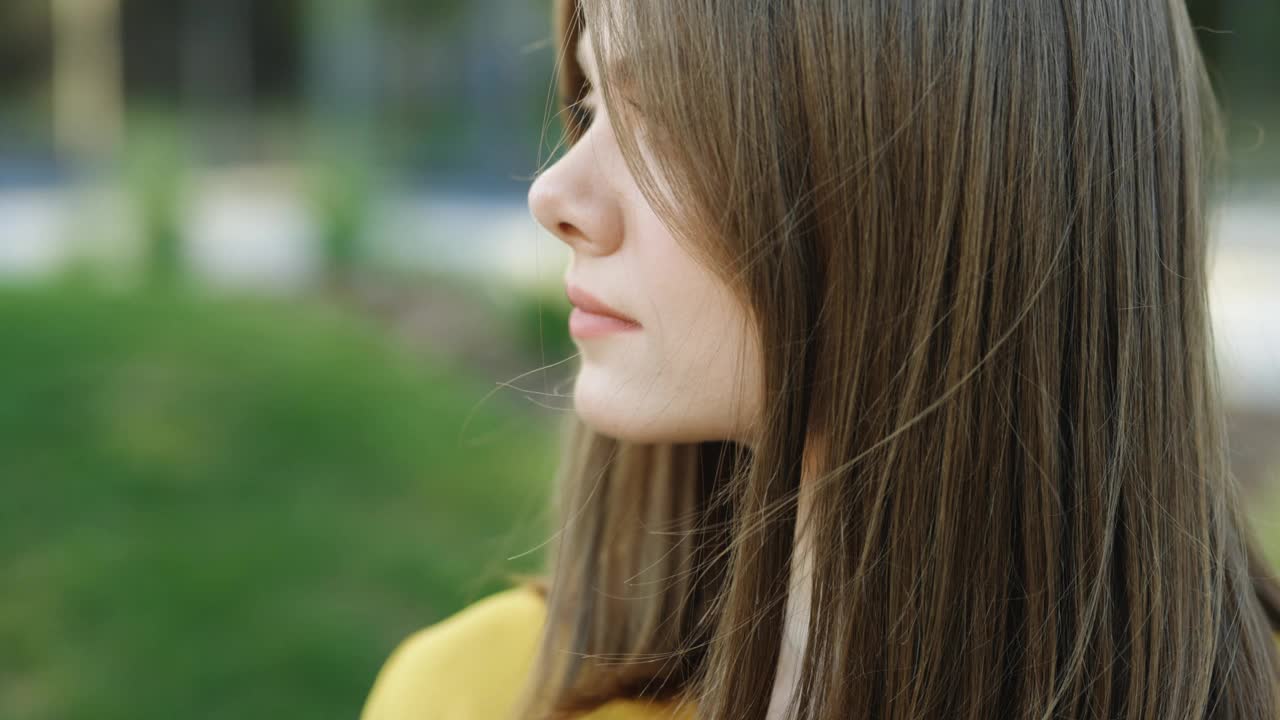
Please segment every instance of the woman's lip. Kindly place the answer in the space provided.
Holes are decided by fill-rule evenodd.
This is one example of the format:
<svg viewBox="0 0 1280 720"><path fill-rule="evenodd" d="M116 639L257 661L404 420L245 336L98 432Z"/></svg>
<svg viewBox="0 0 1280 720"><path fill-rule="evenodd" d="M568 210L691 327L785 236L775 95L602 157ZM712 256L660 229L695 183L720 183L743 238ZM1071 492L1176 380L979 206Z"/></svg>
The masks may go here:
<svg viewBox="0 0 1280 720"><path fill-rule="evenodd" d="M639 329L639 324L608 315L598 314L587 311L579 307L575 307L571 312L569 318L569 331L572 336L579 339L584 339L606 335L612 333Z"/></svg>
<svg viewBox="0 0 1280 720"><path fill-rule="evenodd" d="M566 293L571 304L576 308L589 314L609 317L631 325L640 325L635 320L614 309L587 291L573 284L567 284Z"/></svg>

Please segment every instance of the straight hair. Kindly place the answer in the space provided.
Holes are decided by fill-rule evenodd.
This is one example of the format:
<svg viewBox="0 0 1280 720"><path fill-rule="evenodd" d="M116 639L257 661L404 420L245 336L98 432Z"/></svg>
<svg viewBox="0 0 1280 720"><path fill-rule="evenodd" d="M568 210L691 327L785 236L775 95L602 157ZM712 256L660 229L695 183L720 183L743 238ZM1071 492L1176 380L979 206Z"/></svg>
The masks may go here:
<svg viewBox="0 0 1280 720"><path fill-rule="evenodd" d="M803 461L815 461L809 533L815 547L809 632L790 718L961 718L1277 718L1276 588L1251 539L1230 466L1207 296L1208 220L1224 148L1217 104L1182 0L803 0L557 0L555 13L559 97L569 144L586 132L586 79L572 52L584 27L592 31L603 99L630 171L675 235L740 293L761 335L764 401L758 443L641 444L601 435L568 416L555 499L562 526L539 588L546 596L546 625L518 717L565 719L622 698L691 701L703 719L765 718L780 654Z"/></svg>

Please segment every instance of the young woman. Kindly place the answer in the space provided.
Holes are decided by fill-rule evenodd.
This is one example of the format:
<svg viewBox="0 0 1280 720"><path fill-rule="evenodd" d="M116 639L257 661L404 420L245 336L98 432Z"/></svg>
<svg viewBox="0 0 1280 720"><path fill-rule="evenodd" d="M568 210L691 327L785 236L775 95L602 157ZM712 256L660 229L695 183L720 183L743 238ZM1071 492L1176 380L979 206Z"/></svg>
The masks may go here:
<svg viewBox="0 0 1280 720"><path fill-rule="evenodd" d="M566 0L556 7L569 150L530 188L534 216L574 250L567 280L580 359L558 488L562 519L547 577L490 597L406 641L381 672L365 718L1037 718L1277 718L1276 596L1250 540L1228 464L1206 295L1208 193L1221 145L1214 101L1182 0L731 0Z"/></svg>

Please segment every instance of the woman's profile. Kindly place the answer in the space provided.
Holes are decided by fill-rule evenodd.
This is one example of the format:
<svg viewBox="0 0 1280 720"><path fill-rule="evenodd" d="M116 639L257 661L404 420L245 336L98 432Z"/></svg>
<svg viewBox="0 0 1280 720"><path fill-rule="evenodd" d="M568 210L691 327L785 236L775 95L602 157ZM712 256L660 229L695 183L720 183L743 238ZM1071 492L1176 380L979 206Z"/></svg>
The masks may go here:
<svg viewBox="0 0 1280 720"><path fill-rule="evenodd" d="M528 198L535 219L573 249L565 277L579 357L556 492L560 521L545 576L485 599L405 641L383 668L364 711L366 720L409 718L974 718L1276 718L1279 662L1274 634L1280 619L1271 573L1254 547L1229 466L1207 296L1210 202L1223 146L1215 101L1183 0L805 0L559 0L555 21L567 151L534 181Z"/></svg>

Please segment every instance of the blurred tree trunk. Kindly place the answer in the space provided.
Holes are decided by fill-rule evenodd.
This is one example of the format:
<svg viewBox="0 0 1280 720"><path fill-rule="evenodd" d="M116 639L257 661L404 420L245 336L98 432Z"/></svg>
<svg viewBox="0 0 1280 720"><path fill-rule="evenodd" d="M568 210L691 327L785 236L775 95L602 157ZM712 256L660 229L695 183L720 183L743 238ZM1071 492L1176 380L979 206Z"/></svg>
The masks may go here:
<svg viewBox="0 0 1280 720"><path fill-rule="evenodd" d="M378 26L373 3L350 0L308 0L304 3L305 45L305 87L309 109L313 120L324 124L341 126L344 132L364 137L370 132L377 98L376 88L377 70Z"/></svg>
<svg viewBox="0 0 1280 720"><path fill-rule="evenodd" d="M200 125L196 130L202 140L215 149L240 149L249 133L248 120L251 110L251 77L253 60L250 39L250 8L248 0L187 0L181 20L182 55L181 68L182 97L190 111L189 120Z"/></svg>
<svg viewBox="0 0 1280 720"><path fill-rule="evenodd" d="M94 162L109 159L116 153L123 135L124 107L120 33L120 0L52 0L53 50L53 95L55 143L60 154L77 160Z"/></svg>

